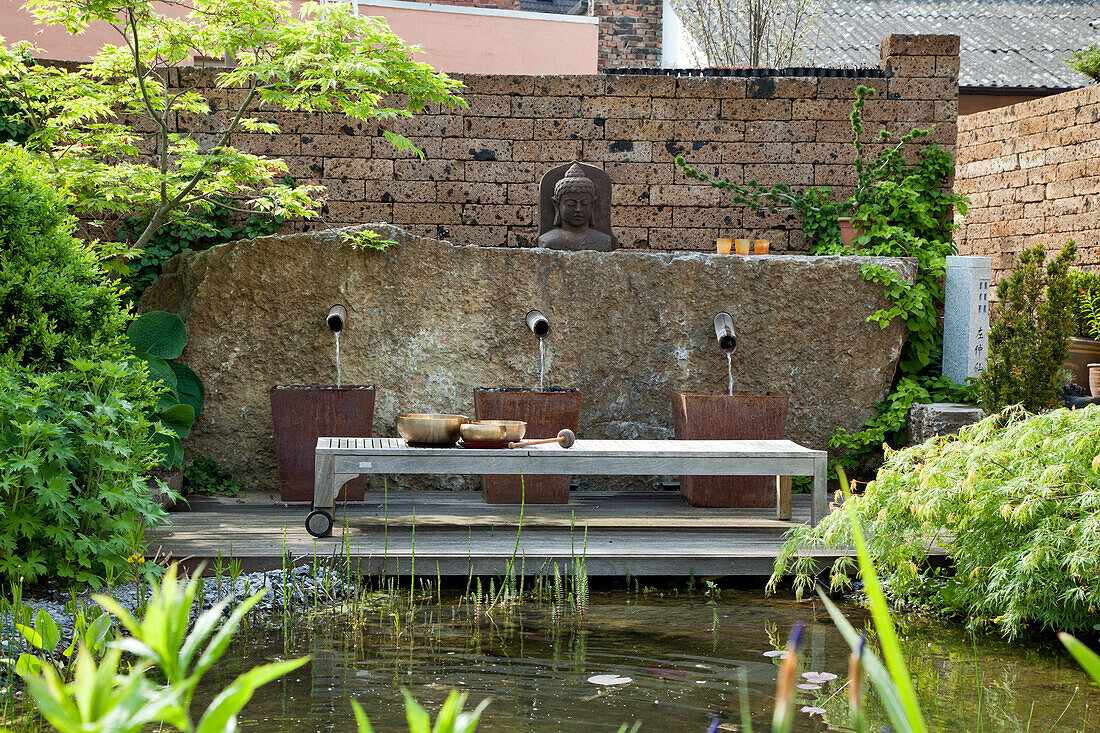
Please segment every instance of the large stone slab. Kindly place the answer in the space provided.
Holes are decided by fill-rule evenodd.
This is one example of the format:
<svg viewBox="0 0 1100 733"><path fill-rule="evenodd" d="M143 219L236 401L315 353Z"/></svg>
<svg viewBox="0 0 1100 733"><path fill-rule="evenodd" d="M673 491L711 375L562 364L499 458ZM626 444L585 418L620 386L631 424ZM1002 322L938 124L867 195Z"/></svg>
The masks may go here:
<svg viewBox="0 0 1100 733"><path fill-rule="evenodd" d="M865 319L886 303L879 286L861 279L860 268L872 260L912 279L916 261L879 258L787 256L724 256L696 253L561 251L460 246L416 237L384 225L371 225L401 243L385 252L357 250L343 243L340 231L263 238L232 243L175 258L142 300L143 308L176 311L186 320L191 339L182 359L205 381L208 401L187 445L220 463L247 487L275 488L276 478L268 389L275 384L335 384L334 340L324 321L330 305L344 303L349 314L341 344L343 383L377 385L375 435L395 435L394 416L402 411L473 413L474 386L538 386L538 343L524 325L524 314L536 307L549 317L553 331L546 341L547 383L583 391L580 435L590 438L671 438L670 389L726 390L728 363L714 342L712 318L720 309L732 313L740 347L733 360L735 389L781 391L790 394L786 436L813 448L824 448L837 426L855 429L887 393L905 336L900 321L885 329ZM433 484L450 488L474 488L468 479L451 479Z"/></svg>

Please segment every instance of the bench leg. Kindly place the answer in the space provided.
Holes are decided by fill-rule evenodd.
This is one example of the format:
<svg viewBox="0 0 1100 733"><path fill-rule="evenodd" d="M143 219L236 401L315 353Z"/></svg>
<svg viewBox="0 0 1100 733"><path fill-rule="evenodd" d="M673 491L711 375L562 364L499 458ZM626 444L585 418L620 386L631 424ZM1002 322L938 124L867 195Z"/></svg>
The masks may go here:
<svg viewBox="0 0 1100 733"><path fill-rule="evenodd" d="M334 485L335 475L335 458L331 455L316 455L315 460L315 490L313 500L314 509L322 509L332 512L335 506L336 489Z"/></svg>
<svg viewBox="0 0 1100 733"><path fill-rule="evenodd" d="M790 476L776 476L776 488L777 498L776 502L777 514L777 519L787 521L791 520L792 516L791 502L792 484L792 480Z"/></svg>
<svg viewBox="0 0 1100 733"><path fill-rule="evenodd" d="M814 527L827 514L827 483L828 461L827 455L814 458L814 469L811 502L811 514L810 523Z"/></svg>

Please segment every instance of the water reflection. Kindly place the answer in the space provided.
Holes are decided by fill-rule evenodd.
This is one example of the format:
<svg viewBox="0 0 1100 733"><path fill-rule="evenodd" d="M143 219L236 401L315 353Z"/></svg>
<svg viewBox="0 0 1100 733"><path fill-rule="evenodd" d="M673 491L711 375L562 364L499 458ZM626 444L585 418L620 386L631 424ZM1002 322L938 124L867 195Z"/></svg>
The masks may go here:
<svg viewBox="0 0 1100 733"><path fill-rule="evenodd" d="M263 689L246 710L241 725L267 731L355 731L348 698L360 700L380 732L406 730L399 688L405 686L429 709L437 708L451 688L468 691L471 706L485 696L494 698L478 731L616 731L620 724L641 720L643 731L705 731L714 715L723 719L722 730L740 730L739 679L747 678L749 705L756 730L768 730L778 660L763 655L782 641L796 618L808 622L803 671L832 672L839 677L801 692L798 705L823 708L824 714L801 716L796 731L845 730L847 718L844 688L848 650L819 603L760 598L758 592L723 591L711 604L703 593L593 592L584 618L555 617L549 604L526 603L488 617L455 598L425 599L414 610L380 601L359 611L355 618L319 616L310 624L303 620L289 637L253 629L237 646L233 673L257 661L309 652L315 660L297 675ZM903 639L931 728L938 731L975 730L993 731L1088 731L1099 724L1100 692L1052 645L1025 647L972 637L917 618L904 625ZM596 674L631 677L629 685L601 686L587 681ZM846 608L857 627L867 622L859 608ZM875 714L875 731L886 722Z"/></svg>

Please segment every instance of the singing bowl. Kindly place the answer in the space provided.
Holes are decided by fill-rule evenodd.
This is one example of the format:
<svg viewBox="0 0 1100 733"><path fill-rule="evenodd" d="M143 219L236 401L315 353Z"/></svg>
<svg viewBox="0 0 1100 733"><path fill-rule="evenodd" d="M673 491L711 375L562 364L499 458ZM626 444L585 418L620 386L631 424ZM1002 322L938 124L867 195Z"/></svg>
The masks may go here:
<svg viewBox="0 0 1100 733"><path fill-rule="evenodd" d="M463 425L469 422L469 418L461 415L447 414L415 414L400 414L396 418L396 426L399 434L409 442L445 445L453 445L460 438L460 430Z"/></svg>
<svg viewBox="0 0 1100 733"><path fill-rule="evenodd" d="M486 442L504 442L507 435L507 426L500 424L475 422L465 424L460 427L460 433L463 441Z"/></svg>
<svg viewBox="0 0 1100 733"><path fill-rule="evenodd" d="M498 425L505 426L507 430L504 439L510 442L518 441L522 439L525 434L527 423L523 421L513 420L499 420L488 419L484 420L478 420L471 424L482 425Z"/></svg>

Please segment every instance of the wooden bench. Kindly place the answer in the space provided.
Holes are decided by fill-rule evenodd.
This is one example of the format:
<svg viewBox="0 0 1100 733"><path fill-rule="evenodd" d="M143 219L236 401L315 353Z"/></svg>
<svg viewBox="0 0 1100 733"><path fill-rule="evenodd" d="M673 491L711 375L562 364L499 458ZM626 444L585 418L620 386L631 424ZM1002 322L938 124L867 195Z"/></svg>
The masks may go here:
<svg viewBox="0 0 1100 733"><path fill-rule="evenodd" d="M827 506L826 490L827 452L809 449L788 440L579 440L568 450L554 444L507 449L431 448L410 447L402 438L341 438L320 437L316 445L314 509L306 519L306 530L318 538L331 534L336 496L345 483L363 474L455 474L726 475L777 475L777 511L779 518L790 520L790 476L812 476L811 525L815 525L825 514Z"/></svg>

